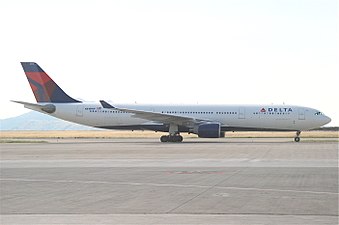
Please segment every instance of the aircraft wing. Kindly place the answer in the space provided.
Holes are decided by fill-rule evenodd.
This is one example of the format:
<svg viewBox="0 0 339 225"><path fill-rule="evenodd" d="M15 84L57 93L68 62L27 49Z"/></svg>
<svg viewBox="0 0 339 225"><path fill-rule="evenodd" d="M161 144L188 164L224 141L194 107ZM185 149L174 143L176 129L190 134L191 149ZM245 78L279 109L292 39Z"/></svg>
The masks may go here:
<svg viewBox="0 0 339 225"><path fill-rule="evenodd" d="M120 108L115 107L106 102L102 100L100 100L101 105L106 109L116 110L128 113L134 114L133 117L150 120L151 121L159 122L167 124L171 123L183 126L193 126L193 125L202 123L207 122L212 122L208 120L194 119L196 118L194 118L176 115L167 114L156 112L137 110L132 109Z"/></svg>

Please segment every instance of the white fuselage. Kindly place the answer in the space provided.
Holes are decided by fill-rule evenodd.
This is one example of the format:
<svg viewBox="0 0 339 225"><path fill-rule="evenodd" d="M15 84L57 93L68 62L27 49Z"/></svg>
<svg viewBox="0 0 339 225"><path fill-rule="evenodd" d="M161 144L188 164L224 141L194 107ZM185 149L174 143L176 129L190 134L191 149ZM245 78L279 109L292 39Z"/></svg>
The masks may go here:
<svg viewBox="0 0 339 225"><path fill-rule="evenodd" d="M275 130L298 131L307 130L319 127L329 122L330 118L324 115L317 110L312 108L298 106L280 105L115 105L115 107L132 109L194 118L209 121L220 122L223 131L234 130ZM164 126L164 123L155 122L150 120L142 119L133 116L133 114L115 110L104 109L100 104L86 103L53 103L56 107L56 111L50 115L65 120L94 127L113 129L127 129L131 130L140 129L146 129L155 130L154 126Z"/></svg>
<svg viewBox="0 0 339 225"><path fill-rule="evenodd" d="M332 121L318 110L306 107L282 105L181 105L125 105L111 104L103 100L99 100L100 104L84 102L75 99L66 94L47 74L36 62L20 62L23 68L37 102L38 104L20 101L12 101L17 103L22 104L26 107L67 121L99 128L112 129L137 130L149 130L166 132L170 135L164 135L160 137L161 142L183 142L183 137L179 134L182 132L193 133L202 138L217 138L225 136L225 131L296 131L295 141L300 142L299 136L301 131L319 127Z"/></svg>

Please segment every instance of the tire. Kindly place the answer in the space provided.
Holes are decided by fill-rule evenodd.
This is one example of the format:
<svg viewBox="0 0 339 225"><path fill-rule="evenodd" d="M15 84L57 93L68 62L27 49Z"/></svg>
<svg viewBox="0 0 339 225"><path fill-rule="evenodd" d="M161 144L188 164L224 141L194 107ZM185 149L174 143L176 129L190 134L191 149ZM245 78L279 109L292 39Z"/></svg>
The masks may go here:
<svg viewBox="0 0 339 225"><path fill-rule="evenodd" d="M295 137L294 140L295 142L299 142L300 141L300 137Z"/></svg>
<svg viewBox="0 0 339 225"><path fill-rule="evenodd" d="M180 135L178 135L177 138L177 142L182 142L183 141L183 137Z"/></svg>
<svg viewBox="0 0 339 225"><path fill-rule="evenodd" d="M160 141L163 142L168 142L169 140L169 136L165 135L163 135L162 137L161 135Z"/></svg>
<svg viewBox="0 0 339 225"><path fill-rule="evenodd" d="M167 135L163 135L162 137L161 135L160 141L163 142L181 142L183 141L183 137L180 135L171 136Z"/></svg>

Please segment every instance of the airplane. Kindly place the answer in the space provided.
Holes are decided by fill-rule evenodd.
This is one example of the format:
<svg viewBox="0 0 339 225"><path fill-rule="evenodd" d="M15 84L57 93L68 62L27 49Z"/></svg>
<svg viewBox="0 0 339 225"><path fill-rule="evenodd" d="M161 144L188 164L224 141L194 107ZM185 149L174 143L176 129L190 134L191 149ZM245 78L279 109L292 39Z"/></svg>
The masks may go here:
<svg viewBox="0 0 339 225"><path fill-rule="evenodd" d="M294 131L296 134L294 141L299 143L301 131L317 128L329 123L331 119L318 110L313 108L290 105L143 105L121 104L111 104L106 101L101 100L97 103L84 102L73 98L66 94L44 71L36 62L20 62L36 99L37 103L32 103L20 101L12 101L21 104L26 108L50 115L60 119L97 128L127 130L149 130L169 133L160 137L160 142L182 142L183 138L179 133L192 133L197 135L201 138L220 138L225 137L225 132L238 131Z"/></svg>

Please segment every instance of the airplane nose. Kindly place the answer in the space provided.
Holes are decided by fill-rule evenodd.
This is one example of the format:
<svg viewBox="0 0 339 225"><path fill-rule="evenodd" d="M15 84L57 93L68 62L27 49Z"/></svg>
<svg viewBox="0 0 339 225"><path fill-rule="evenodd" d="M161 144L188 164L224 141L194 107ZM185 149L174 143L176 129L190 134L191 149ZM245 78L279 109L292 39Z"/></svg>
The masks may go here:
<svg viewBox="0 0 339 225"><path fill-rule="evenodd" d="M325 124L327 124L331 122L331 118L327 116L325 116Z"/></svg>

